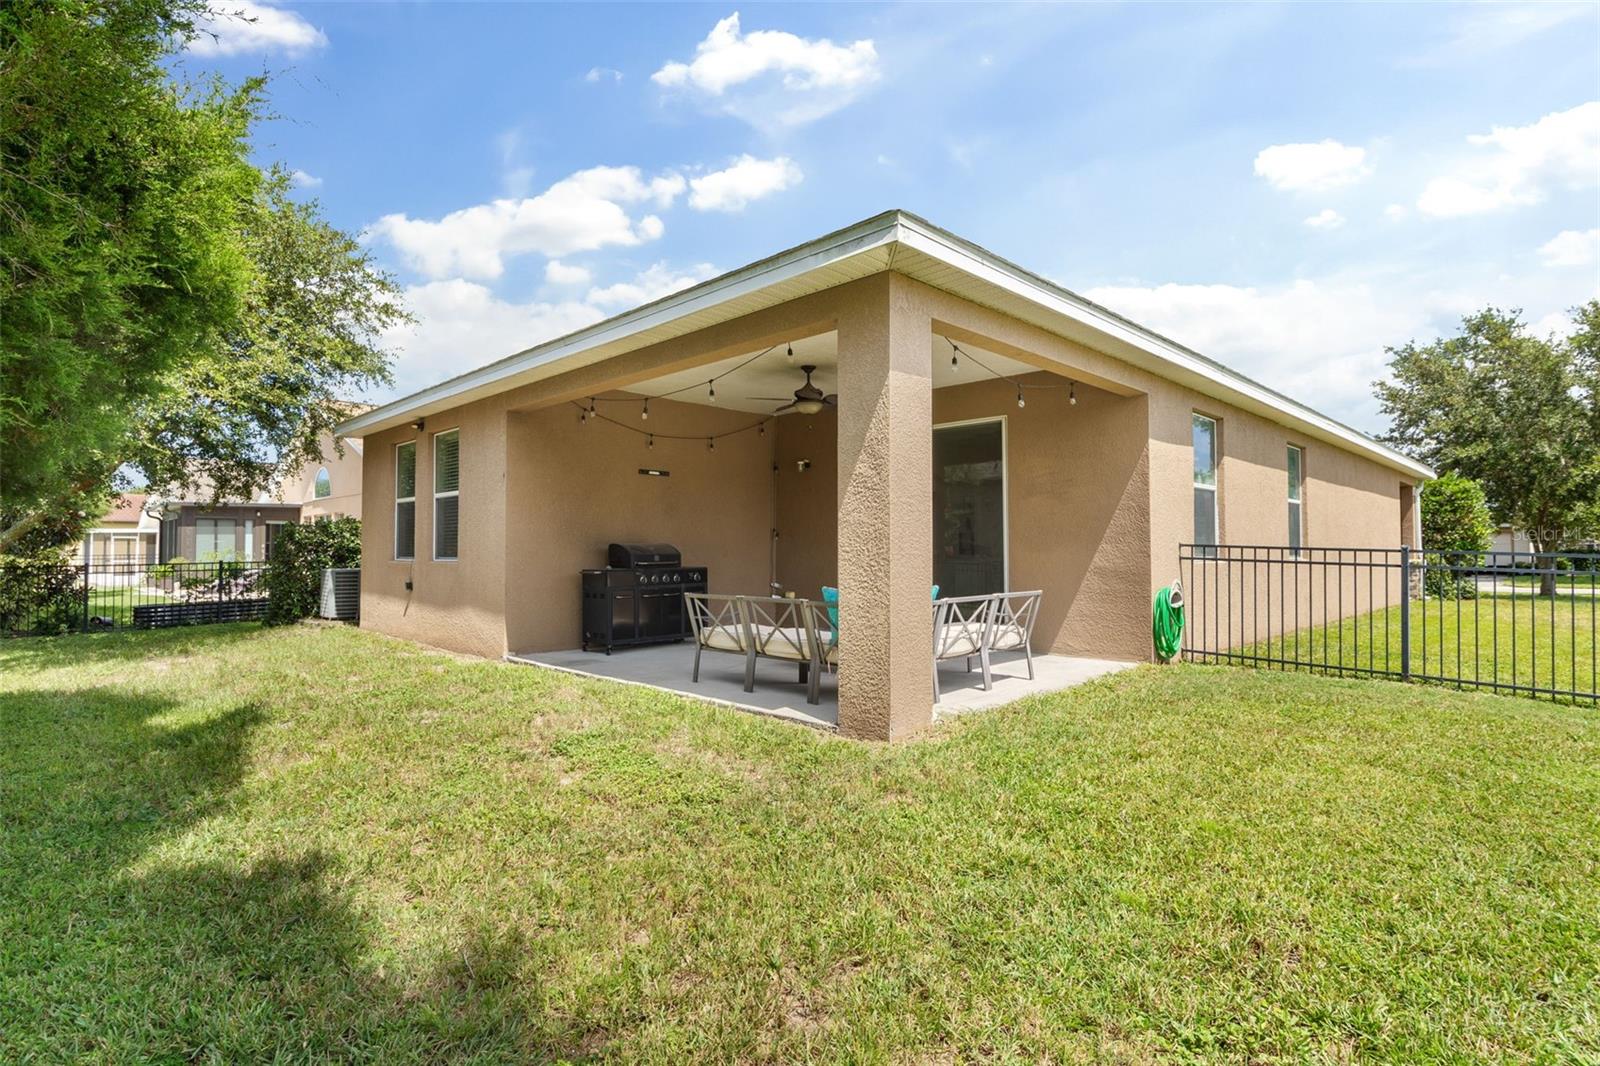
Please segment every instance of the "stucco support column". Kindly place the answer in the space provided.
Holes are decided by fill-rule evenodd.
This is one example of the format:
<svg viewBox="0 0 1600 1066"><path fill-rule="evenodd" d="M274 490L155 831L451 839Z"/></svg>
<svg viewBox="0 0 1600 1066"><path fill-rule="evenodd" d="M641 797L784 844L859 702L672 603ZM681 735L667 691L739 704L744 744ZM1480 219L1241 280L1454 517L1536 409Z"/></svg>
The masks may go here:
<svg viewBox="0 0 1600 1066"><path fill-rule="evenodd" d="M873 278L838 316L838 566L840 593L839 729L846 736L893 741L929 725L932 707L930 590L932 566L931 495L931 318L914 287L894 274Z"/></svg>

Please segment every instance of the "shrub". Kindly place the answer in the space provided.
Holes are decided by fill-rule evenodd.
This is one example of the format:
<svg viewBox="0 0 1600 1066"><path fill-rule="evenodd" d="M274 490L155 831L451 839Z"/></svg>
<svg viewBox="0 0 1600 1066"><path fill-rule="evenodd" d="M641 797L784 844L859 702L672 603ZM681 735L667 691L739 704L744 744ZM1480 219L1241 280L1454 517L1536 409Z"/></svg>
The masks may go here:
<svg viewBox="0 0 1600 1066"><path fill-rule="evenodd" d="M57 634L78 628L83 624L84 605L80 569L52 559L0 557L0 631L18 634Z"/></svg>
<svg viewBox="0 0 1600 1066"><path fill-rule="evenodd" d="M284 526L276 541L262 581L270 598L266 620L268 624L287 624L311 616L319 606L323 569L357 567L360 563L361 526L358 519L343 518L309 524Z"/></svg>
<svg viewBox="0 0 1600 1066"><path fill-rule="evenodd" d="M1476 567L1481 561L1471 556L1452 553L1480 553L1489 550L1494 529L1483 489L1476 481L1448 472L1423 486L1421 497L1422 538L1427 566L1424 588L1427 595L1448 598L1470 598L1476 594L1476 583L1471 577L1443 568L1447 566Z"/></svg>

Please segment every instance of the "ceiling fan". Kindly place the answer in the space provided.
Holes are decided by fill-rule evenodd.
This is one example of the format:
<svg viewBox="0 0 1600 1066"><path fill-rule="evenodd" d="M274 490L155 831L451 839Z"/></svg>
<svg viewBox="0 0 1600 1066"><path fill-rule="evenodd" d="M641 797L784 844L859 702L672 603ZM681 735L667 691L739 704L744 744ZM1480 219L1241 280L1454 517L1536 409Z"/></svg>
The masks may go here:
<svg viewBox="0 0 1600 1066"><path fill-rule="evenodd" d="M805 373L805 383L794 391L793 397L753 397L753 399L771 401L787 401L773 413L779 415L794 412L805 414L816 414L828 407L836 406L837 394L826 394L811 382L811 374L818 368L814 365L804 365L799 368Z"/></svg>

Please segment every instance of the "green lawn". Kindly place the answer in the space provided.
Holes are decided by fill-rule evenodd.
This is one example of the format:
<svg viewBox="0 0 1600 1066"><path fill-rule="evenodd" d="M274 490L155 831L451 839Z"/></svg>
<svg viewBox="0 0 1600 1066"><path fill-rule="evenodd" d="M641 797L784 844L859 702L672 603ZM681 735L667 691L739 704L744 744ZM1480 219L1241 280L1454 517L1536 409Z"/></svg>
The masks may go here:
<svg viewBox="0 0 1600 1066"><path fill-rule="evenodd" d="M125 586L121 587L92 587L89 591L89 614L91 618L110 618L118 627L128 627L133 625L133 607L172 602L173 597L162 590L143 586Z"/></svg>
<svg viewBox="0 0 1600 1066"><path fill-rule="evenodd" d="M239 626L0 642L0 1061L512 1060L949 1062L954 1061L1594 1061L1600 1057L1600 714L1547 703L1402 684L1194 666L1142 669L942 726L912 744L872 746L691 701L530 668L457 659L347 628Z"/></svg>
<svg viewBox="0 0 1600 1066"><path fill-rule="evenodd" d="M1600 618L1600 601L1587 596L1546 598L1524 595L1454 599L1433 598L1412 603L1412 669L1415 676L1484 681L1497 680L1501 685L1594 693L1600 637L1595 625ZM1309 627L1241 648L1241 654L1346 669L1400 670L1400 607L1391 607L1320 627ZM1578 699L1582 706L1595 706L1594 699Z"/></svg>

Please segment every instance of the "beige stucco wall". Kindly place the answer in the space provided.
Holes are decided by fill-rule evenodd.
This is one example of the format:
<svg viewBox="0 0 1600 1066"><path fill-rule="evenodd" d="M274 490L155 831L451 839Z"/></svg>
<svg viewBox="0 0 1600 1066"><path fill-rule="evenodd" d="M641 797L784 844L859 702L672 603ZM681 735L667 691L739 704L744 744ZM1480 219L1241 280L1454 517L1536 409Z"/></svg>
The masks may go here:
<svg viewBox="0 0 1600 1066"><path fill-rule="evenodd" d="M770 569L772 432L749 431L719 440L709 451L703 437L757 424L757 414L653 399L648 422L638 421L637 405L599 403L600 410L621 422L660 434L651 449L643 436L602 420L582 425L572 405L511 413L508 434L506 628L508 648L519 652L576 648L581 640L579 570L604 566L610 542L668 542L679 548L686 564L707 567L712 592L752 594L766 590ZM638 474L640 467L670 471L666 478ZM687 435L693 440L667 440L665 435Z"/></svg>
<svg viewBox="0 0 1600 1066"><path fill-rule="evenodd" d="M362 530L363 558L361 626L425 643L476 655L499 657L507 651L505 622L506 396L502 395L429 417L422 431L407 426L374 435L364 440L363 484L366 495ZM458 560L432 560L432 435L453 428L459 428L460 495ZM394 446L413 439L417 444L415 560L405 561L394 558Z"/></svg>

